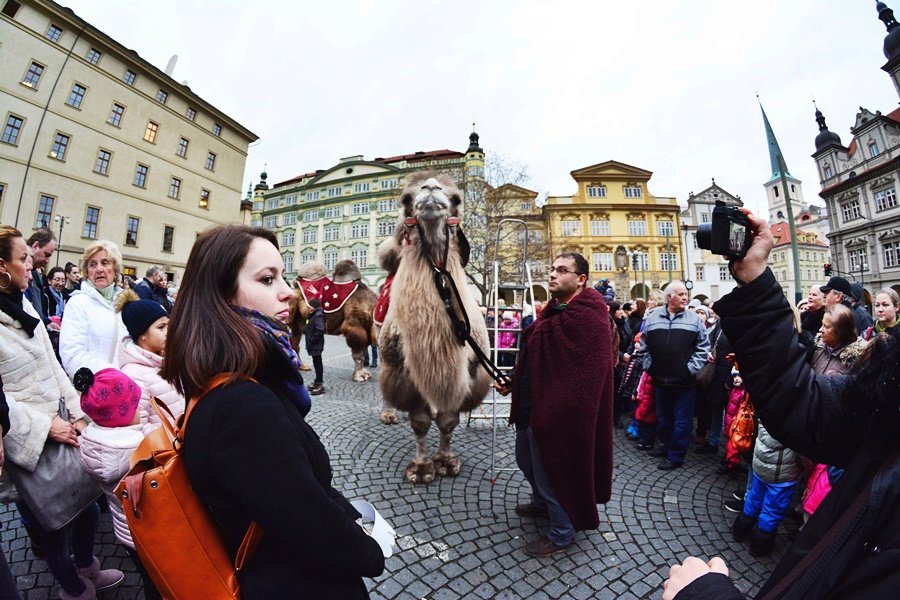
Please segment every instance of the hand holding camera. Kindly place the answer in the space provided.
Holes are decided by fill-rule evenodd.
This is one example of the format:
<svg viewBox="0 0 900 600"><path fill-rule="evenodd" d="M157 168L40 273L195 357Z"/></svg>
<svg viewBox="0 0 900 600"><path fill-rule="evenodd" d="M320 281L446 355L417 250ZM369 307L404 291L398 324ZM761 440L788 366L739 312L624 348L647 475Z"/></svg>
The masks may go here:
<svg viewBox="0 0 900 600"><path fill-rule="evenodd" d="M711 224L699 224L697 231L697 243L700 248L730 258L732 273L739 282L745 284L754 280L765 271L769 255L774 243L768 223L763 219L755 215L748 209L728 206L718 200L713 211Z"/></svg>

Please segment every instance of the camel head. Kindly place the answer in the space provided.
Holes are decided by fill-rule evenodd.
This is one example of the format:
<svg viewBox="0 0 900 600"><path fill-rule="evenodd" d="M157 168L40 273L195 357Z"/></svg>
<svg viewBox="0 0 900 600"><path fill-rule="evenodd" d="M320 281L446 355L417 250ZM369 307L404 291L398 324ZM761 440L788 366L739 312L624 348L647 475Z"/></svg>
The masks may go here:
<svg viewBox="0 0 900 600"><path fill-rule="evenodd" d="M458 247L450 244L449 251L458 251L463 265L468 261L468 244L459 226L462 216L462 193L451 177L445 174L437 175L431 171L423 171L410 174L407 184L401 194L401 226L398 230L426 256L435 264L443 264L448 247L448 235L458 236Z"/></svg>

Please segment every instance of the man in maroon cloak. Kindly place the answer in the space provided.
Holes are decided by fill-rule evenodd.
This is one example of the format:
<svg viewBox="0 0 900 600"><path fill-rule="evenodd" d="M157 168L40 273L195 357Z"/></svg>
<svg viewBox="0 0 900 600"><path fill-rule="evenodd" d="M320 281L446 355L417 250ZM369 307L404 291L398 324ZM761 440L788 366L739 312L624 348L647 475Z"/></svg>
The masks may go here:
<svg viewBox="0 0 900 600"><path fill-rule="evenodd" d="M576 253L563 253L555 259L549 275L549 289L552 299L524 334L524 345L510 386L495 386L502 395L512 392L510 423L517 426L516 447L517 464L533 488L533 501L516 507L516 514L525 517L547 516L551 522L548 534L524 546L528 555L538 557L552 556L571 545L576 531L599 527L597 504L608 502L611 492L613 454L613 364L616 353L612 350L610 317L603 296L587 285L589 267L584 257Z"/></svg>

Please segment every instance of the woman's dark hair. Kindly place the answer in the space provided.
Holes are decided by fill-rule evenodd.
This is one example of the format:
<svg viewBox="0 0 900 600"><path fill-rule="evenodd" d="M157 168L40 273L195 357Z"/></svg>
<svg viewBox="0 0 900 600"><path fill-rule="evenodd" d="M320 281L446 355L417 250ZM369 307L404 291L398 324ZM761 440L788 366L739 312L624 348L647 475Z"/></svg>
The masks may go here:
<svg viewBox="0 0 900 600"><path fill-rule="evenodd" d="M851 343L857 338L858 334L852 311L842 304L836 304L826 308L826 314L831 315L832 326L839 345L843 346Z"/></svg>
<svg viewBox="0 0 900 600"><path fill-rule="evenodd" d="M643 318L646 312L647 304L645 300L641 298L637 298L633 300L635 308L635 313L632 314L636 314L641 318Z"/></svg>
<svg viewBox="0 0 900 600"><path fill-rule="evenodd" d="M232 310L229 305L237 295L238 275L254 239L261 238L278 248L277 239L273 233L263 228L243 225L225 225L216 227L200 235L193 246L184 272L182 285L169 322L165 353L160 375L172 384L188 400L201 394L215 376L221 373L230 373L229 382L251 377L265 360L266 348L263 339L252 323Z"/></svg>
<svg viewBox="0 0 900 600"><path fill-rule="evenodd" d="M65 273L62 267L56 266L55 266L48 272L46 278L48 281L52 279L55 275L57 273L61 273L65 274Z"/></svg>
<svg viewBox="0 0 900 600"><path fill-rule="evenodd" d="M613 300L615 301L610 301L608 304L608 309L610 313L614 315L621 307L621 306L618 301Z"/></svg>
<svg viewBox="0 0 900 600"><path fill-rule="evenodd" d="M7 261L12 261L12 251L14 239L23 237L20 231L13 227L8 225L0 225L0 258L1 258Z"/></svg>

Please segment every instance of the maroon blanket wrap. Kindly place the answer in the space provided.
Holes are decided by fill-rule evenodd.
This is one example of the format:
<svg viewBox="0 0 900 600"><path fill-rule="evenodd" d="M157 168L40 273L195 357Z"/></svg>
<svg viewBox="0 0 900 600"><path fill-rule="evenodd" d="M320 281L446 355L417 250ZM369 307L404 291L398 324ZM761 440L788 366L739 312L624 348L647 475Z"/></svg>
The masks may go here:
<svg viewBox="0 0 900 600"><path fill-rule="evenodd" d="M613 406L614 368L608 307L601 295L588 287L561 311L555 309L555 301L542 311L528 330L523 366L529 370L531 385L531 411L530 424L553 489L577 531L599 528L597 505L610 500L613 466ZM513 383L513 412L515 409L518 378Z"/></svg>

